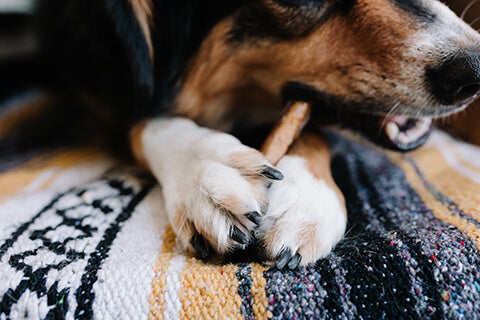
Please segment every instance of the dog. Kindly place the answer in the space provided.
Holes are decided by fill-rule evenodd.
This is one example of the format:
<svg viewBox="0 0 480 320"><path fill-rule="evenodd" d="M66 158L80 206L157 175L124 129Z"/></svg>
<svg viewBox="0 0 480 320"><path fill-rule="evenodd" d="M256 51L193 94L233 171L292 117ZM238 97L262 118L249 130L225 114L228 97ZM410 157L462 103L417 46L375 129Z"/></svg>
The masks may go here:
<svg viewBox="0 0 480 320"><path fill-rule="evenodd" d="M275 168L257 149L240 142L249 125L269 127L279 118L283 107L288 101L307 101L313 104L312 121L318 123L338 123L361 134L381 146L406 151L420 146L428 138L432 119L462 110L478 95L480 88L480 35L437 0L288 0L213 1L120 0L84 1L45 0L38 5L42 47L61 75L56 88L82 98L92 108L92 116L101 117L125 137L128 132L133 155L160 181L168 216L181 249L205 259L215 254L224 255L247 247L257 240L265 253L267 262L274 263L278 268L306 266L327 255L343 237L347 221L346 202L331 176L328 144L324 136L312 129L305 130Z"/></svg>

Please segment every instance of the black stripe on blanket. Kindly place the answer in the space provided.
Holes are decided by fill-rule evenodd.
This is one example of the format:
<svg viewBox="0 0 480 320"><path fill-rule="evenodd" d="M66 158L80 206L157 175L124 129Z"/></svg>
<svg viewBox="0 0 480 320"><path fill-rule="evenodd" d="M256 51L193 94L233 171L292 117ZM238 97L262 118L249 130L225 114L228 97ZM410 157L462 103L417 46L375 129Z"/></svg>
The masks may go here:
<svg viewBox="0 0 480 320"><path fill-rule="evenodd" d="M118 186L121 193L133 196L131 200L105 232L102 240L97 246L95 251L91 254L86 266L85 271L82 277L80 286L76 291L75 295L77 300L77 307L75 311L75 319L93 319L93 303L95 298L95 294L93 291L93 287L98 278L97 273L107 256L113 242L116 238L118 233L120 232L122 223L128 220L137 206L145 197L149 192L153 186L153 184L149 184L145 186L136 194L131 194L128 188L125 188L122 183L115 182Z"/></svg>
<svg viewBox="0 0 480 320"><path fill-rule="evenodd" d="M436 189L426 178L422 172L413 159L409 159L409 162L413 167L424 185L435 198L446 206L450 212L461 217L469 222L473 224L477 227L480 227L480 222L474 218L467 214L459 208L458 204L453 201Z"/></svg>
<svg viewBox="0 0 480 320"><path fill-rule="evenodd" d="M77 306L75 318L92 318L92 306L95 296L92 290L96 277L96 273L107 256L111 245L121 228L122 223L130 218L137 205L146 195L153 185L152 181L144 179L141 175L127 176L123 173L118 176L111 174L102 179L70 190L56 197L28 221L18 227L0 249L0 262L2 269L9 274L10 287L6 292L0 293L0 317L62 319ZM48 308L33 308L37 314L13 314L15 304L24 302L27 298L29 305L46 305ZM77 282L81 287L71 286ZM119 171L127 172L125 168ZM62 275L59 280L58 274Z"/></svg>
<svg viewBox="0 0 480 320"><path fill-rule="evenodd" d="M255 315L253 309L254 299L251 290L252 286L252 282L251 273L252 269L250 265L246 263L238 264L238 270L236 274L238 281L238 293L242 300L241 311L244 319L249 320L255 320Z"/></svg>
<svg viewBox="0 0 480 320"><path fill-rule="evenodd" d="M273 319L306 319L311 318L334 319L342 318L401 319L413 319L460 318L467 313L474 318L480 316L480 305L471 302L478 298L478 281L480 261L479 253L474 244L463 232L437 219L408 183L404 173L382 153L332 135L331 140L333 149L338 151L331 162L335 179L345 196L348 206L350 232L329 257L320 261L314 267L291 271L268 270L263 274L267 280L267 296Z"/></svg>

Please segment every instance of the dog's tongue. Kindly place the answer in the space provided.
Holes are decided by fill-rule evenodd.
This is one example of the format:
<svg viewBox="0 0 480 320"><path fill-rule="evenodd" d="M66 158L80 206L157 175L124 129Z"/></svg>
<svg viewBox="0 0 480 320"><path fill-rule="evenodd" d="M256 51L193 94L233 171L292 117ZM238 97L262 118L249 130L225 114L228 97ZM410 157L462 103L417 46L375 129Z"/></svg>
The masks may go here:
<svg viewBox="0 0 480 320"><path fill-rule="evenodd" d="M389 141L397 148L401 150L410 150L419 146L425 142L431 131L431 126L432 122L431 118L420 118L416 119L401 115L402 116L388 116L382 117L381 121L384 126L384 131Z"/></svg>

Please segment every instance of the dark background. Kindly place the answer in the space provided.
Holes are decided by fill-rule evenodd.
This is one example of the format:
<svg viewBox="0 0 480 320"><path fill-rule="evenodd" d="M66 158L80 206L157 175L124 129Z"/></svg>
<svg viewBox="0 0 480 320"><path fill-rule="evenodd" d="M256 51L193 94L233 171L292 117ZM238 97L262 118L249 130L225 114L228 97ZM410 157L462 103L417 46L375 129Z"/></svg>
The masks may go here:
<svg viewBox="0 0 480 320"><path fill-rule="evenodd" d="M15 95L19 90L23 90L27 88L37 86L42 83L42 78L46 76L44 70L40 70L43 64L38 61L38 45L35 34L35 20L33 15L34 9L34 0L0 0L0 99Z"/></svg>

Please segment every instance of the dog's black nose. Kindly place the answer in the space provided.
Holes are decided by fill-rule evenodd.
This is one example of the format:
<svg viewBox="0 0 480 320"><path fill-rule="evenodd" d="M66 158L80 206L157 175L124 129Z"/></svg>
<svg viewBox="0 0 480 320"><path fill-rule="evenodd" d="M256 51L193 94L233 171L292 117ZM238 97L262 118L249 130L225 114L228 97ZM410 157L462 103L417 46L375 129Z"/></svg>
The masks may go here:
<svg viewBox="0 0 480 320"><path fill-rule="evenodd" d="M438 67L427 70L427 77L432 87L435 97L443 103L453 105L461 105L468 102L476 96L480 91L480 55L476 54L464 55L460 57L455 57L448 60Z"/></svg>

